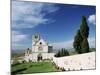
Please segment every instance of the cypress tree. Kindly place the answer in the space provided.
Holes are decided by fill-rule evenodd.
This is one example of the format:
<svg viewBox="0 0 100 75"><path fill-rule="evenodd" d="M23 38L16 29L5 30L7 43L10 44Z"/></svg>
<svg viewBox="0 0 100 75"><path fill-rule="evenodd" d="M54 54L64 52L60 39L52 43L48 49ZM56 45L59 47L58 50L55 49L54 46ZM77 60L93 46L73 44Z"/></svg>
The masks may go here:
<svg viewBox="0 0 100 75"><path fill-rule="evenodd" d="M81 45L82 49L82 51L81 49L82 53L86 53L89 52L89 44L87 39L84 39L82 43L82 47Z"/></svg>
<svg viewBox="0 0 100 75"><path fill-rule="evenodd" d="M89 28L87 24L86 17L84 16L82 16L82 22L80 28L80 32L82 37L84 38L88 38L89 32Z"/></svg>
<svg viewBox="0 0 100 75"><path fill-rule="evenodd" d="M69 53L66 49L65 51L66 55L64 56L69 56Z"/></svg>
<svg viewBox="0 0 100 75"><path fill-rule="evenodd" d="M60 51L58 51L57 56L58 57L60 57Z"/></svg>
<svg viewBox="0 0 100 75"><path fill-rule="evenodd" d="M89 34L89 28L87 23L86 18L85 16L82 16L82 22L80 28L80 32L83 39L81 46L82 50L82 53L86 53L89 52L89 48L88 39L87 41Z"/></svg>
<svg viewBox="0 0 100 75"><path fill-rule="evenodd" d="M64 48L64 56L67 56L66 50Z"/></svg>
<svg viewBox="0 0 100 75"><path fill-rule="evenodd" d="M64 49L62 48L61 52L61 56L64 56Z"/></svg>
<svg viewBox="0 0 100 75"><path fill-rule="evenodd" d="M76 52L81 53L82 53L81 50L81 44L83 39L80 33L80 30L78 30L76 35L74 39L73 45L76 51Z"/></svg>
<svg viewBox="0 0 100 75"><path fill-rule="evenodd" d="M80 26L80 29L78 30L76 35L74 39L73 46L76 51L76 52L81 53L85 53L89 52L89 44L87 38L88 40L89 32L89 28L87 23L86 18L85 16L82 16L82 22Z"/></svg>
<svg viewBox="0 0 100 75"><path fill-rule="evenodd" d="M68 56L69 54L69 52L63 48L55 54L55 57L59 57Z"/></svg>

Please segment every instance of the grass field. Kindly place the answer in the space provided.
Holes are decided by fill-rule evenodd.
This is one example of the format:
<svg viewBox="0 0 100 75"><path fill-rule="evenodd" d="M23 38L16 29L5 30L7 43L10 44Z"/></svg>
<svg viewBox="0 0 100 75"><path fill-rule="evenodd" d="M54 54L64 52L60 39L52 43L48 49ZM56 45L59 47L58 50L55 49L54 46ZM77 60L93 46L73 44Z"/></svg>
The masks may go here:
<svg viewBox="0 0 100 75"><path fill-rule="evenodd" d="M30 63L26 63L14 65L11 66L11 70L12 74L17 74L30 73L36 73L49 72L54 72L59 71L61 70L57 70L51 62L28 62Z"/></svg>

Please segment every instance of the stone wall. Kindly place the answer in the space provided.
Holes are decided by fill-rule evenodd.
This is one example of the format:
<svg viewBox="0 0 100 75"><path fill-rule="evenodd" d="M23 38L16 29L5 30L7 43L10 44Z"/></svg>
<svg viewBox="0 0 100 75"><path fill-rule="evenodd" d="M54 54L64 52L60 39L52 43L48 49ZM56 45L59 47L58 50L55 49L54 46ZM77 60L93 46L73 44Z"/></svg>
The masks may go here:
<svg viewBox="0 0 100 75"><path fill-rule="evenodd" d="M42 53L43 57L43 59L53 59L55 53Z"/></svg>
<svg viewBox="0 0 100 75"><path fill-rule="evenodd" d="M66 70L77 70L90 69L95 69L96 65L95 67L95 52L89 52L91 53L87 53L75 55L62 57L57 57L59 58L55 57L54 56L53 61L56 65L57 66L60 68L64 68Z"/></svg>

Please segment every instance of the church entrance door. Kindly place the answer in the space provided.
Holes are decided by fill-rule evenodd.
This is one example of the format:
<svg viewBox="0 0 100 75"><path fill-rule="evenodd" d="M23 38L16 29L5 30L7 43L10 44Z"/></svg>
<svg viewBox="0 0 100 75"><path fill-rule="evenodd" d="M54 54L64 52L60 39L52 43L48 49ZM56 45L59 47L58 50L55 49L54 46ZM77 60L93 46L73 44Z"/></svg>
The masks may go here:
<svg viewBox="0 0 100 75"><path fill-rule="evenodd" d="M42 54L41 53L37 55L39 56L37 57L39 62L40 61L42 60Z"/></svg>

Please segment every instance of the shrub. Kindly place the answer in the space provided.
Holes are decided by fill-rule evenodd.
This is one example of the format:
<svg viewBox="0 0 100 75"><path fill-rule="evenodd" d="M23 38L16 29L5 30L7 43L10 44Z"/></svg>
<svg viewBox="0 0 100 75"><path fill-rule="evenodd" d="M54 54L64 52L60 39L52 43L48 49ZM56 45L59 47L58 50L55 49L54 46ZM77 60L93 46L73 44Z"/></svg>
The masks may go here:
<svg viewBox="0 0 100 75"><path fill-rule="evenodd" d="M55 57L58 57L69 56L69 53L66 49L62 48L62 50L58 51L55 55Z"/></svg>

